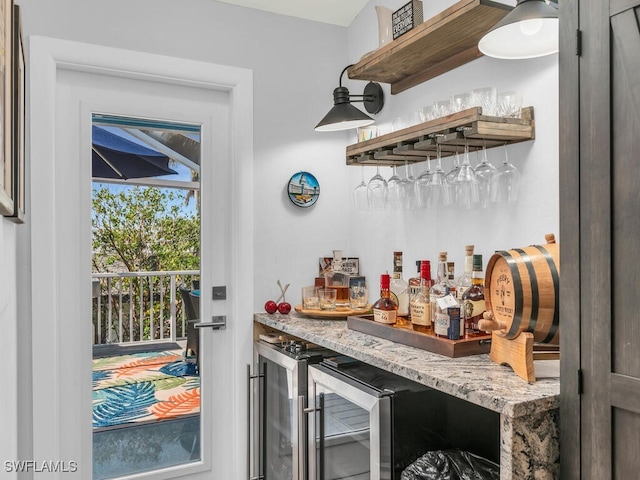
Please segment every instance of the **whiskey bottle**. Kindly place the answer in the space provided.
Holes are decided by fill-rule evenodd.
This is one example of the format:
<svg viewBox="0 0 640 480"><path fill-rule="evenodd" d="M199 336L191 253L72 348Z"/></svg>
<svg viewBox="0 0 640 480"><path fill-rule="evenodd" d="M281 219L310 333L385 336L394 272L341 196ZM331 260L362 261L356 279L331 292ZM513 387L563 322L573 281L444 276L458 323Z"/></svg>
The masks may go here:
<svg viewBox="0 0 640 480"><path fill-rule="evenodd" d="M456 287L456 295L460 302L462 300L462 296L471 285L472 284L471 280L473 267L473 259L474 245L465 245L465 254L464 271L462 275L457 279L455 283Z"/></svg>
<svg viewBox="0 0 640 480"><path fill-rule="evenodd" d="M410 304L410 317L413 330L423 333L433 334L433 328L431 318L430 289L433 283L430 270L430 262L427 260L422 260L420 269L421 283L420 289L417 294L412 297Z"/></svg>
<svg viewBox="0 0 640 480"><path fill-rule="evenodd" d="M374 321L386 324L395 324L396 321L398 305L391 299L390 284L390 277L387 273L380 276L380 298L374 303L373 307Z"/></svg>
<svg viewBox="0 0 640 480"><path fill-rule="evenodd" d="M486 309L485 305L484 286L484 275L482 265L482 255L473 255L473 260L472 285L463 295L464 314L465 336L468 337L480 336L485 334L478 327L478 322L483 319L483 314Z"/></svg>
<svg viewBox="0 0 640 480"><path fill-rule="evenodd" d="M406 319L409 314L409 299L408 284L402 277L403 264L402 256L402 252L394 252L394 259L393 278L391 279L390 288L393 300L398 304L398 316L406 318L400 320L400 323L409 323Z"/></svg>
<svg viewBox="0 0 640 480"><path fill-rule="evenodd" d="M325 287L330 288L335 288L337 292L336 297L336 306L349 306L349 274L343 271L342 262L343 264L342 254L342 250L334 250L330 269L325 275Z"/></svg>

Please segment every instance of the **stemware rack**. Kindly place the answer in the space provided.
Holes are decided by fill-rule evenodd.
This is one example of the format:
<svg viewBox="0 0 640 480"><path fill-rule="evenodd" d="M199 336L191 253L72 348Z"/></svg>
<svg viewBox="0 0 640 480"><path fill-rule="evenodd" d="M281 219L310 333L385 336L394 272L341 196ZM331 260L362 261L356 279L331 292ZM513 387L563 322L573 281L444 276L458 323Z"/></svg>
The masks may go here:
<svg viewBox="0 0 640 480"><path fill-rule="evenodd" d="M533 107L523 107L520 118L511 118L482 115L482 107L474 107L447 116L431 120L361 142L346 147L346 165L373 165L388 166L427 161L427 157L435 158L439 146L442 158L463 152L466 144L471 152L485 147L489 148L535 139L535 125Z"/></svg>

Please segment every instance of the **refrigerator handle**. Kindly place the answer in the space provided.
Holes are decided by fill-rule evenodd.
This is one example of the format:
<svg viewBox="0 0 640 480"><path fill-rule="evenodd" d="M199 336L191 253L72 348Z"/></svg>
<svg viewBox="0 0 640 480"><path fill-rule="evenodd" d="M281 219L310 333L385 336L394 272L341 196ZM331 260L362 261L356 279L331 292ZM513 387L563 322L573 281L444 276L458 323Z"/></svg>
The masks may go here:
<svg viewBox="0 0 640 480"><path fill-rule="evenodd" d="M252 406L254 406L256 402L253 393L252 384L252 380L261 379L265 376L262 374L251 374L251 365L247 363L247 445L247 470L249 480L261 480L265 477L262 474L262 465L258 465L258 475L256 476L252 475L251 467L252 467L251 457L252 445L255 447L254 452L254 458L260 458L259 451L260 446L258 442L252 438L253 428L252 430L251 414ZM260 424L261 410L261 405L256 408L258 418L257 418L253 426Z"/></svg>
<svg viewBox="0 0 640 480"><path fill-rule="evenodd" d="M319 436L319 466L318 464L319 480L325 480L325 430L324 407L324 393L320 393L318 396L318 405L317 409L319 412L319 426L318 430Z"/></svg>
<svg viewBox="0 0 640 480"><path fill-rule="evenodd" d="M308 414L320 410L312 407L305 408L306 398L302 394L298 398L298 423L299 461L298 466L299 464L298 478L301 480L308 480L309 474L307 467L308 432Z"/></svg>

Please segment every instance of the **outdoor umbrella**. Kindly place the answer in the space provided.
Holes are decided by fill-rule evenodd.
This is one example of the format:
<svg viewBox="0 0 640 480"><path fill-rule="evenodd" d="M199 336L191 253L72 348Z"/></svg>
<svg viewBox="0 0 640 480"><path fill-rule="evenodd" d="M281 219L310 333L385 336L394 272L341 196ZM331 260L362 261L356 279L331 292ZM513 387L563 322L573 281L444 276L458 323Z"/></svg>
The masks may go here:
<svg viewBox="0 0 640 480"><path fill-rule="evenodd" d="M97 178L124 179L152 177L164 175L177 174L175 170L169 168L169 157L154 150L145 147L98 126L92 126L92 177Z"/></svg>

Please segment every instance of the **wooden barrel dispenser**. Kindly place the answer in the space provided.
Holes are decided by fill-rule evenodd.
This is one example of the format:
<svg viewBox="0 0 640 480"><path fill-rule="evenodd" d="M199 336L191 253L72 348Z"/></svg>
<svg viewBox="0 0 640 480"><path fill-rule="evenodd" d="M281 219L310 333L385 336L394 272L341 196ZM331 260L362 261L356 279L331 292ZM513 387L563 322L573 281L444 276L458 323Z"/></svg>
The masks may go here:
<svg viewBox="0 0 640 480"><path fill-rule="evenodd" d="M496 252L487 263L485 283L485 297L486 309L485 318L479 325L480 329L492 332L492 344L490 356L497 363L505 363L511 366L518 375L530 382L535 381L533 359L558 358L556 347L559 343L559 247L552 233L545 236L547 244ZM547 345L546 352L534 352L534 343Z"/></svg>

